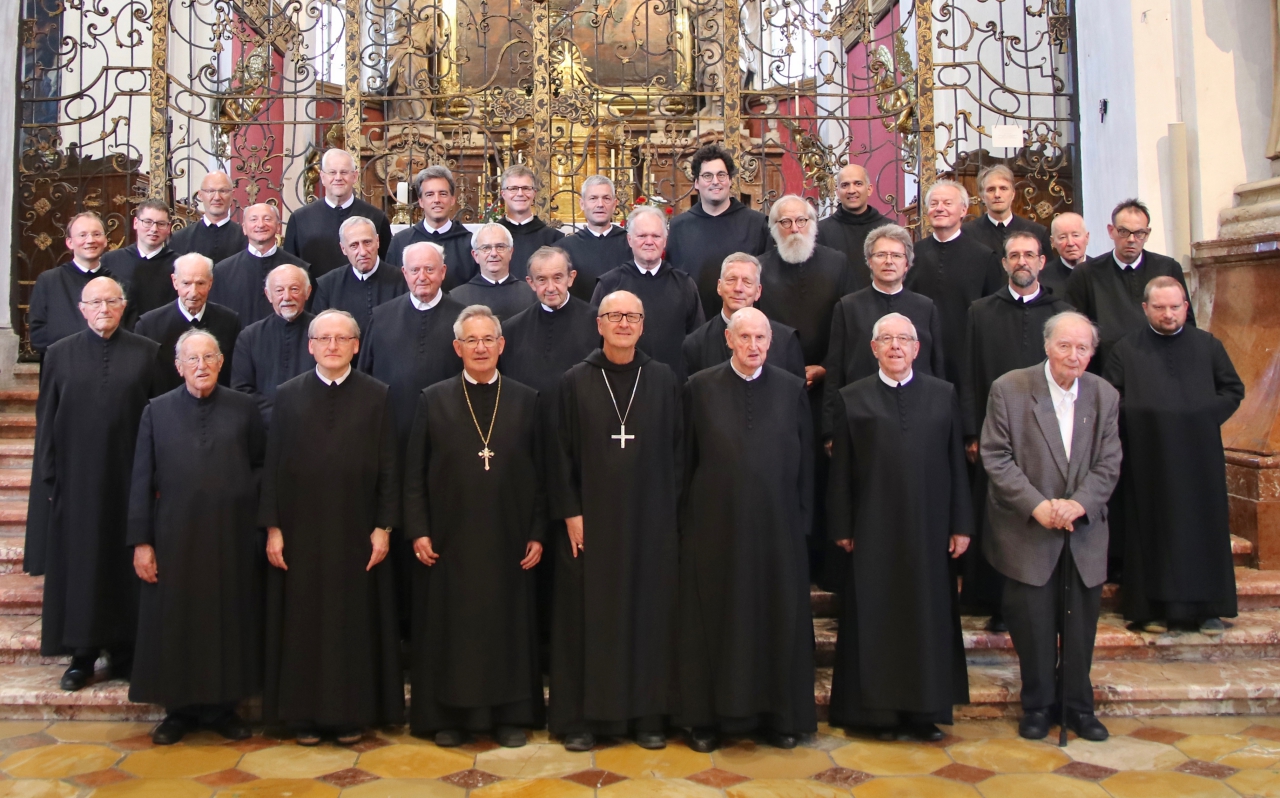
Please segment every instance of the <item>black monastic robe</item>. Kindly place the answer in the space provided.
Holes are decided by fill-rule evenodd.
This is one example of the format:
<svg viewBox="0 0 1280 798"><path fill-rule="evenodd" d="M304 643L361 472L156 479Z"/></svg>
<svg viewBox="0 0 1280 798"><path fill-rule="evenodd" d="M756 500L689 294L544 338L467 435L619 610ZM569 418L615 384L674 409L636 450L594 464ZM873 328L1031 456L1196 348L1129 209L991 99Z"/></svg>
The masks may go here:
<svg viewBox="0 0 1280 798"><path fill-rule="evenodd" d="M449 292L449 297L464 307L472 305L483 305L488 307L501 321L505 321L521 311L538 303L537 297L527 282L510 274L498 283L492 282L482 274L477 274L467 283L456 288Z"/></svg>
<svg viewBox="0 0 1280 798"><path fill-rule="evenodd" d="M805 381L767 363L757 378L747 381L726 362L691 376L684 392L684 487L680 527L679 652L680 724L695 727L717 726L728 733L739 733L757 725L782 733L805 734L817 730L813 691L814 649L806 538L813 509L813 433Z"/></svg>
<svg viewBox="0 0 1280 798"><path fill-rule="evenodd" d="M452 220L449 229L442 233L428 232L424 224L420 222L394 235L384 260L399 269L403 264L403 251L411 244L422 242L434 242L445 249L444 259L447 274L441 289L447 291L465 283L478 273L478 266L471 254L472 233L460 221Z"/></svg>
<svg viewBox="0 0 1280 798"><path fill-rule="evenodd" d="M633 260L608 272L598 279L591 303L596 309L609 293L621 290L629 291L641 299L644 310L644 331L639 340L639 348L651 357L670 367L682 384L686 376L683 352L683 339L704 323L705 319L694 281L684 272L675 268L669 261L663 261L655 275L642 272Z"/></svg>
<svg viewBox="0 0 1280 798"><path fill-rule="evenodd" d="M371 535L375 529L399 526L401 484L397 462L394 425L387 386L353 369L339 385L325 385L313 369L280 386L263 471L259 525L283 530L285 571L268 565L263 719L268 722L313 722L322 727L365 727L403 723L404 685L391 565L385 560L367 571L372 551Z"/></svg>
<svg viewBox="0 0 1280 798"><path fill-rule="evenodd" d="M37 353L44 353L47 348L58 341L87 329L86 322L79 308L80 297L86 284L97 277L115 277L109 270L101 266L93 272L84 272L72 260L41 273L38 277L30 297L27 321L30 343Z"/></svg>
<svg viewBox="0 0 1280 798"><path fill-rule="evenodd" d="M598 236L585 226L554 245L568 253L576 275L571 290L572 295L584 301L590 301L597 281L605 273L631 260L633 256L625 229L614 224L603 236Z"/></svg>
<svg viewBox="0 0 1280 798"><path fill-rule="evenodd" d="M383 211L356 196L346 208L331 207L325 199L320 198L294 211L288 221L282 249L307 263L313 280L321 277L330 271L349 265L348 257L340 249L339 233L342 223L353 216L361 216L373 221L379 240L379 257L386 258L392 237L390 223Z"/></svg>
<svg viewBox="0 0 1280 798"><path fill-rule="evenodd" d="M760 256L772 246L766 215L748 207L736 199L730 199L729 206L725 211L715 216L709 215L697 200L689 210L676 215L671 221L668 237L666 257L676 268L686 273L694 280L703 304L704 316L709 317L722 307L722 300L715 290L724 257L737 252Z"/></svg>
<svg viewBox="0 0 1280 798"><path fill-rule="evenodd" d="M183 385L152 400L143 413L133 463L127 545L150 545L155 548L158 582L141 584L137 646L129 694L131 701L162 705L171 710L189 706L238 702L257 694L262 688L262 619L264 542L257 524L260 473L267 443L258 409L249 397L218 385L206 398L196 398Z"/></svg>
<svg viewBox="0 0 1280 798"><path fill-rule="evenodd" d="M1039 282L1042 288L1047 289L1058 298L1066 299L1066 284L1074 271L1073 267L1067 265L1057 254L1048 256L1045 266L1039 274Z"/></svg>
<svg viewBox="0 0 1280 798"><path fill-rule="evenodd" d="M138 318L147 312L177 299L177 294L172 282L174 263L178 253L166 245L162 245L159 251L149 258L141 257L136 243L105 253L100 262L124 286L128 302L125 324L132 330Z"/></svg>
<svg viewBox="0 0 1280 798"><path fill-rule="evenodd" d="M276 246L269 256L259 257L247 249L217 264L214 269L213 284L207 300L229 308L237 313L242 324L247 327L260 320L274 315L274 310L265 293L266 276L279 265L291 264L309 270L308 264Z"/></svg>
<svg viewBox="0 0 1280 798"><path fill-rule="evenodd" d="M1007 286L1008 277L996 253L973 237L961 232L957 237L941 243L931 235L915 245L914 263L906 279L906 287L933 300L941 316L945 372L937 375L958 387L963 367L963 348L970 304Z"/></svg>
<svg viewBox="0 0 1280 798"><path fill-rule="evenodd" d="M686 377L720 364L730 359L731 352L727 344L725 335L727 324L721 309L704 324L686 337L682 346ZM769 352L769 362L780 369L805 379L805 362L797 330L779 322L769 320L772 336Z"/></svg>
<svg viewBox="0 0 1280 798"><path fill-rule="evenodd" d="M872 279L864 253L865 240L872 230L894 222L869 204L861 213L853 213L840 206L832 215L818 222L817 243L843 252L848 259L857 291L872 285Z"/></svg>
<svg viewBox="0 0 1280 798"><path fill-rule="evenodd" d="M313 370L316 364L308 346L308 328L314 316L304 311L290 322L274 314L246 327L237 338L232 366L232 388L252 396L259 407L265 424L270 427L275 398L279 386L300 374Z"/></svg>
<svg viewBox="0 0 1280 798"><path fill-rule="evenodd" d="M1038 239L1040 246L1040 254L1048 258L1052 253L1049 231L1046 227L1036 222L1014 214L1003 224L994 223L986 212L979 216L968 220L962 226L963 232L978 240L1002 258L1005 253L1004 240L1013 232L1029 232Z"/></svg>
<svg viewBox="0 0 1280 798"><path fill-rule="evenodd" d="M138 321L134 332L158 343L157 362L157 392L164 393L184 383L175 366L176 355L175 346L181 335L191 329L203 329L214 335L224 356L218 381L221 385L230 386L234 359L234 350L242 328L237 314L229 309L213 303L206 302L201 318L188 319L179 307L178 299L173 302L144 314Z"/></svg>
<svg viewBox="0 0 1280 798"><path fill-rule="evenodd" d="M243 231L242 226L229 219L221 225L209 225L203 217L174 232L170 239L169 246L179 255L194 252L204 255L216 264L247 248L248 241Z"/></svg>
<svg viewBox="0 0 1280 798"><path fill-rule="evenodd" d="M363 279L357 277L354 267L333 270L316 281L316 290L312 300L312 312L317 314L327 309L341 310L350 313L356 320L362 332L367 332L374 308L407 292L407 284L400 269L380 261L371 274Z"/></svg>
<svg viewBox="0 0 1280 798"><path fill-rule="evenodd" d="M558 229L548 226L540 217L535 216L520 225L504 217L498 221L510 231L514 242L514 246L510 263L510 274L522 282L528 273L528 259L535 251L543 246L556 246L566 235Z"/></svg>

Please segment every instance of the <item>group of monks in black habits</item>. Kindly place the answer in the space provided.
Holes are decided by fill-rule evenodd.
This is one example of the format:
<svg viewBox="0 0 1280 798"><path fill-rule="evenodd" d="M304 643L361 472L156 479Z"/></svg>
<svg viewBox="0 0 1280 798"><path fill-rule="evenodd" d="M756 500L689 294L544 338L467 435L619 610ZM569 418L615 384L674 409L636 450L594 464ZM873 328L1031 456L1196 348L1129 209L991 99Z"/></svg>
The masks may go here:
<svg viewBox="0 0 1280 798"><path fill-rule="evenodd" d="M446 167L427 167L413 181L423 220L392 236L385 215L354 196L359 164L341 149L322 158L323 197L292 215L284 234L274 205L251 205L231 224L232 181L215 171L200 186L204 216L169 238L170 211L157 201L137 206L134 245L108 253L102 220L85 212L67 224L71 261L39 276L30 304L31 343L43 356L25 569L46 576L41 654L72 658L60 686L84 688L105 651L108 678L131 678L130 698L167 708L153 740L169 745L200 726L238 740L251 733L236 705L261 693L263 721L306 744L358 742L370 727L405 722L404 667L411 671L410 730L451 747L483 732L505 747L525 744L526 730L546 725L572 750L591 750L597 735L627 735L655 749L679 726L697 751L714 750L723 736L757 732L782 749L816 729L810 577L841 594L829 720L888 738L936 740L968 693L959 609L990 616L989 629L1011 633L1023 674L1021 734L1039 740L1058 721L1090 741L1108 736L1095 714L1089 672L1103 581L1121 579L1125 617L1152 634L1179 623L1213 636L1237 613L1219 429L1244 394L1222 344L1194 326L1179 264L1145 249L1151 215L1136 199L1119 204L1108 227L1114 251L1086 260L1088 234L1078 214L1057 215L1050 231L1013 214L1015 175L998 165L979 176L985 214L965 223L970 201L963 185L942 179L922 199L933 232L920 242L868 204L875 188L860 165L837 174L838 211L824 220L798 195L777 199L766 217L730 196L736 167L729 152L709 144L691 158L697 204L674 218L641 203L619 228L614 184L594 175L581 188L586 225L567 237L532 214L536 176L516 165L501 178L506 219L469 230L453 217L457 185Z"/></svg>

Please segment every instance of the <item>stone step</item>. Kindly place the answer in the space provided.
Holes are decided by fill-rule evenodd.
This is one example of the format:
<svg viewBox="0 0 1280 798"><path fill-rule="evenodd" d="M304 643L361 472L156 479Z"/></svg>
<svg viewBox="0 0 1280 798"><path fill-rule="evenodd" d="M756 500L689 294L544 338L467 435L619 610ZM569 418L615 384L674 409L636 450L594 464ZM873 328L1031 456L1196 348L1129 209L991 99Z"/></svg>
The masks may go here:
<svg viewBox="0 0 1280 798"><path fill-rule="evenodd" d="M40 363L16 363L14 371L14 383L16 387L37 387L39 383Z"/></svg>
<svg viewBox="0 0 1280 798"><path fill-rule="evenodd" d="M20 386L0 389L0 413L11 414L34 414L39 391L34 387Z"/></svg>
<svg viewBox="0 0 1280 798"><path fill-rule="evenodd" d="M34 439L36 421L34 413L0 413L0 438L7 439Z"/></svg>
<svg viewBox="0 0 1280 798"><path fill-rule="evenodd" d="M31 467L0 467L0 501L7 501L16 500L25 503L29 496L31 480Z"/></svg>
<svg viewBox="0 0 1280 798"><path fill-rule="evenodd" d="M21 573L24 559L24 537L20 534L15 536L8 536L0 535L0 575L16 573Z"/></svg>
<svg viewBox="0 0 1280 798"><path fill-rule="evenodd" d="M0 440L0 468L16 468L21 467L30 469L33 463L34 445L34 438L24 439Z"/></svg>
<svg viewBox="0 0 1280 798"><path fill-rule="evenodd" d="M104 663L99 661L97 681L77 692L63 691L57 686L66 666L62 664L22 664L0 665L0 719L54 719L138 721L160 720L164 710L159 706L131 703L128 699L128 683L122 680L105 680Z"/></svg>
<svg viewBox="0 0 1280 798"><path fill-rule="evenodd" d="M42 607L43 587L43 577L32 576L18 572L0 574L0 616L40 616Z"/></svg>

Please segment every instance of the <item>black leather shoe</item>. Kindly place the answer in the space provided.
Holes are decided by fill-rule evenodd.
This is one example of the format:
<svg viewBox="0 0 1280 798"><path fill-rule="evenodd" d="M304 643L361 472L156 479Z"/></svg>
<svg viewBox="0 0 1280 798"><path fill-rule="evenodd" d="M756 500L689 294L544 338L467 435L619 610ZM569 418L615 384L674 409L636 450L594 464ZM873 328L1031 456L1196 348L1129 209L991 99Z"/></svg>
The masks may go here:
<svg viewBox="0 0 1280 798"><path fill-rule="evenodd" d="M1109 736L1109 732L1093 713L1082 713L1070 711L1066 713L1066 724L1068 729L1076 733L1080 738L1090 741L1098 742L1105 741Z"/></svg>
<svg viewBox="0 0 1280 798"><path fill-rule="evenodd" d="M898 736L898 731L897 727L877 727L873 732L877 740L885 742L891 742L896 740Z"/></svg>
<svg viewBox="0 0 1280 798"><path fill-rule="evenodd" d="M1019 724L1019 735L1025 739L1036 740L1044 739L1048 734L1050 724L1048 713L1044 710L1024 711L1024 715Z"/></svg>
<svg viewBox="0 0 1280 798"><path fill-rule="evenodd" d="M523 729L511 726L498 726L495 730L493 738L496 743L502 747L507 748L519 748L525 746L528 741L527 735Z"/></svg>
<svg viewBox="0 0 1280 798"><path fill-rule="evenodd" d="M579 732L565 735L563 742L565 750L573 752L581 752L590 751L595 745L595 740L593 735L589 732Z"/></svg>
<svg viewBox="0 0 1280 798"><path fill-rule="evenodd" d="M665 734L661 732L637 732L634 739L638 746L647 750L660 750L665 748L667 743Z"/></svg>
<svg viewBox="0 0 1280 798"><path fill-rule="evenodd" d="M908 739L925 742L935 742L944 739L945 735L936 725L927 723L914 723L904 726L905 735Z"/></svg>
<svg viewBox="0 0 1280 798"><path fill-rule="evenodd" d="M794 749L798 743L798 737L792 734L779 732L771 732L767 737L769 744L773 747L780 749L787 750Z"/></svg>
<svg viewBox="0 0 1280 798"><path fill-rule="evenodd" d="M717 749L719 743L718 736L715 730L710 728L693 728L689 737L689 748L694 751L700 753L710 753Z"/></svg>
<svg viewBox="0 0 1280 798"><path fill-rule="evenodd" d="M467 736L465 732L458 730L442 730L435 733L434 740L436 745L440 747L456 747L461 745L466 742Z"/></svg>
<svg viewBox="0 0 1280 798"><path fill-rule="evenodd" d="M253 734L250 726L235 713L231 712L214 722L207 724L207 728L229 740L238 741L249 738Z"/></svg>
<svg viewBox="0 0 1280 798"><path fill-rule="evenodd" d="M992 615L985 627L986 631L994 633L1003 633L1008 632L1008 627L1001 615Z"/></svg>
<svg viewBox="0 0 1280 798"><path fill-rule="evenodd" d="M94 673L94 658L73 657L71 664L64 673L60 681L60 688L65 691L77 691L85 687L92 678Z"/></svg>
<svg viewBox="0 0 1280 798"><path fill-rule="evenodd" d="M181 741L187 732L191 730L191 726L185 718L174 715L168 715L159 726L155 728L151 734L152 742L156 745L166 746L175 744Z"/></svg>

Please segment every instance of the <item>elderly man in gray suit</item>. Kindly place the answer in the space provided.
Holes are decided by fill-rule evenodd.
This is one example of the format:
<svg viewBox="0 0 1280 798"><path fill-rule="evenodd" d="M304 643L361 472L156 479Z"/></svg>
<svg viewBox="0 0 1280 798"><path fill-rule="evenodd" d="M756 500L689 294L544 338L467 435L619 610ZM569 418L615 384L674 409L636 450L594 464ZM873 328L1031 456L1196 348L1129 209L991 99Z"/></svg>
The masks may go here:
<svg viewBox="0 0 1280 798"><path fill-rule="evenodd" d="M983 554L1007 580L1002 609L1020 662L1024 716L1018 730L1025 739L1042 739L1047 735L1058 689L1062 688L1061 722L1086 740L1105 741L1109 732L1094 715L1090 670L1108 548L1107 502L1117 482L1122 457L1118 429L1119 394L1106 381L1085 371L1098 344L1098 329L1080 313L1064 312L1049 318L1044 327L1046 363L1009 372L993 383L981 436L981 460L989 478L988 509L991 534L983 538ZM1067 655L1063 684L1058 685L1058 641ZM1063 595L1067 611L1064 629Z"/></svg>

